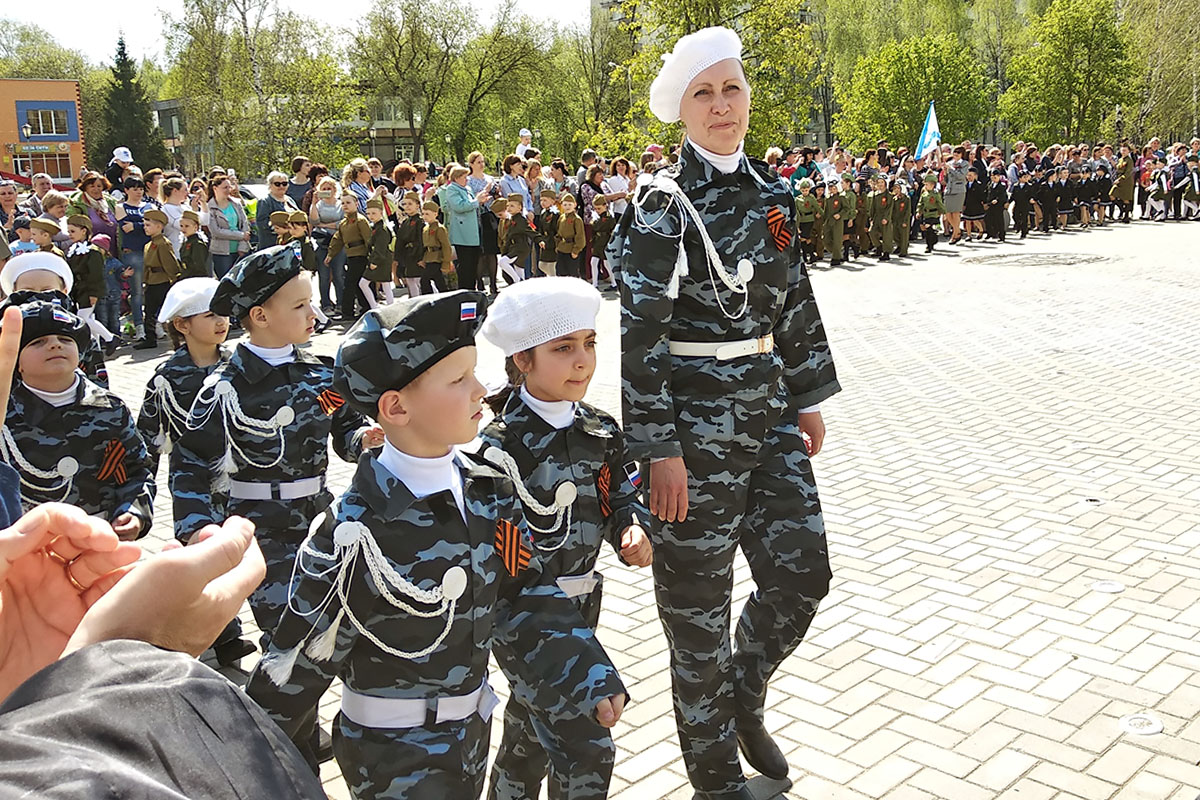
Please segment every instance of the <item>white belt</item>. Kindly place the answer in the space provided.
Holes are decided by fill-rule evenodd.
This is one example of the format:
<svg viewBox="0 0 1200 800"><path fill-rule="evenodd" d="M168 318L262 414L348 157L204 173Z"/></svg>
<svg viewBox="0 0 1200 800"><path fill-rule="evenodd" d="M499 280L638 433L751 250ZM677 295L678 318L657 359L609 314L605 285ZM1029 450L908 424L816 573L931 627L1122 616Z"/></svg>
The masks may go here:
<svg viewBox="0 0 1200 800"><path fill-rule="evenodd" d="M318 495L324 488L324 476L316 476L288 482L251 482L231 480L229 494L231 498L243 500L293 500Z"/></svg>
<svg viewBox="0 0 1200 800"><path fill-rule="evenodd" d="M669 343L669 351L671 355L686 357L709 357L721 361L729 360L749 355L771 353L774 349L773 333L764 337L730 342L688 342L672 340Z"/></svg>
<svg viewBox="0 0 1200 800"><path fill-rule="evenodd" d="M557 584L568 598L574 598L590 594L599 581L593 569L586 573L575 576L564 576L556 579Z"/></svg>
<svg viewBox="0 0 1200 800"><path fill-rule="evenodd" d="M478 689L468 695L439 697L430 699L414 698L385 698L361 694L343 687L341 702L341 711L347 718L364 727L386 729L422 727L426 725L431 711L436 710L436 723L466 719L477 712L486 722L500 701L485 680Z"/></svg>

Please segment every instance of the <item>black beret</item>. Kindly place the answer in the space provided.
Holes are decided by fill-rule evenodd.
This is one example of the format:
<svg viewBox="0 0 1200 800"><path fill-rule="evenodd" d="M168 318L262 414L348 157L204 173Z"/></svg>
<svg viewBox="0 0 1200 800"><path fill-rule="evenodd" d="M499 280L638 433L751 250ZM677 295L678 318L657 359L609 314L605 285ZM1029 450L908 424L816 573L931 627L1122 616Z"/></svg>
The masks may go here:
<svg viewBox="0 0 1200 800"><path fill-rule="evenodd" d="M12 302L13 299L27 299L30 295L40 298L60 293L34 293L20 292L0 307L0 313L12 306L20 308L22 316L22 327L20 345L21 350L35 340L45 336L60 335L72 338L76 343L81 354L90 344L90 332L86 323L54 299L33 299L22 303Z"/></svg>
<svg viewBox="0 0 1200 800"><path fill-rule="evenodd" d="M337 353L334 368L334 388L357 411L373 418L378 414L377 403L384 392L403 388L436 363L460 348L475 345L475 336L486 315L487 296L478 291L457 291L407 298L369 311L349 329Z"/></svg>
<svg viewBox="0 0 1200 800"><path fill-rule="evenodd" d="M252 308L263 304L284 285L301 272L302 264L298 243L272 246L256 252L237 262L226 276L220 281L210 305L210 310L218 315L238 319L245 317Z"/></svg>

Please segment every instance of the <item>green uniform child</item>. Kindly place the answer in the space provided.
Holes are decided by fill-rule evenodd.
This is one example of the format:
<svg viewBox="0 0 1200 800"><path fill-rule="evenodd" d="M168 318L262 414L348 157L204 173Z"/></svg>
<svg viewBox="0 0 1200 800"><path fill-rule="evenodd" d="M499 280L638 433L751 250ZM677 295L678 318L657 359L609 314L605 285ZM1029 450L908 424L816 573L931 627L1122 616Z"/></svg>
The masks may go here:
<svg viewBox="0 0 1200 800"><path fill-rule="evenodd" d="M944 204L941 195L937 189L937 175L930 173L924 177L925 188L919 200L917 212L920 219L920 228L923 233L926 244L926 253L932 253L938 238L938 232L941 216L946 213Z"/></svg>
<svg viewBox="0 0 1200 800"><path fill-rule="evenodd" d="M806 262L812 263L816 258L814 247L814 225L821 211L819 202L812 192L813 188L813 181L806 177L797 182L800 194L796 198L797 218L800 240Z"/></svg>
<svg viewBox="0 0 1200 800"><path fill-rule="evenodd" d="M180 248L179 257L181 264L181 278L204 277L210 277L209 266L209 245L207 237L200 231L200 219L198 213L191 209L184 209L179 224L181 232L186 236Z"/></svg>
<svg viewBox="0 0 1200 800"><path fill-rule="evenodd" d="M912 221L912 203L908 193L909 188L907 183L898 179L893 186L890 227L893 239L895 252L902 257L908 256L910 226Z"/></svg>
<svg viewBox="0 0 1200 800"><path fill-rule="evenodd" d="M869 211L869 236L871 246L880 261L890 261L890 254L894 246L893 230L891 220L893 209L893 198L888 193L886 187L887 183L886 178L874 178L875 188L868 196L867 203Z"/></svg>
<svg viewBox="0 0 1200 800"><path fill-rule="evenodd" d="M840 192L840 184L836 179L829 181L827 185L828 195L825 200L823 219L826 243L829 247L831 258L830 266L837 266L843 263L843 251L845 235L848 223L852 222L854 213L854 198L846 199Z"/></svg>

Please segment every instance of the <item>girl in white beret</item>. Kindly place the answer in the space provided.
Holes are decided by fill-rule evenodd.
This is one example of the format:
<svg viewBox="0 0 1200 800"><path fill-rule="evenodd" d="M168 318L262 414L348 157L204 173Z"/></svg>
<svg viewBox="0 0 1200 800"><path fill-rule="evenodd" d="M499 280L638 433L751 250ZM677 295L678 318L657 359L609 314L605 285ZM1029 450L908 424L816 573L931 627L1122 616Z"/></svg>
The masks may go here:
<svg viewBox="0 0 1200 800"><path fill-rule="evenodd" d="M762 162L747 157L742 149L751 114L751 88L741 62L741 40L728 28L709 28L679 39L650 88L649 108L664 122L682 121L687 133L676 164L642 183L634 197L632 218L618 230L613 245L621 274L623 419L629 450L647 476L656 599L670 649L673 699L684 765L698 799L747 800L752 797L739 758L739 748L752 767L773 780L787 777L788 759L763 724L768 680L804 638L831 579L822 513L810 458L820 450L825 430L818 404L839 390L830 350L800 250L795 204L788 186ZM744 552L756 585L731 632L733 560L736 550Z"/></svg>
<svg viewBox="0 0 1200 800"><path fill-rule="evenodd" d="M642 567L652 562L652 549L640 523L648 513L639 499L641 477L625 450L621 428L610 415L582 401L596 367L596 319L601 303L601 293L581 279L570 277L549 277L515 283L498 296L481 330L483 337L504 351L511 386L488 400L497 415L481 434L483 455L512 477L546 570L578 605L582 616L594 630L598 624L603 582L595 564L606 541L625 564ZM505 710L503 735L491 775L490 800L519 800L538 797L540 784L549 772L553 796L603 799L607 794L615 750L609 731L589 716L573 714L559 705L552 709L531 707L514 691Z"/></svg>

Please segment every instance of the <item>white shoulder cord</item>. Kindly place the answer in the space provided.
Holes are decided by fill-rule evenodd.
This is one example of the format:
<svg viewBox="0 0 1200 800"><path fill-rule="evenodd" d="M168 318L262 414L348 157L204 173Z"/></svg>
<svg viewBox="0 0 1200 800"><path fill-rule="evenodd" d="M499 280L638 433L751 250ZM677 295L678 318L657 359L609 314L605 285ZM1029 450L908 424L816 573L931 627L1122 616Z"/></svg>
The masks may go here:
<svg viewBox="0 0 1200 800"><path fill-rule="evenodd" d="M196 430L211 414L215 404L209 405L198 424L194 425L189 424L190 409L184 408L177 400L165 375L159 374L153 379L151 396L143 407L149 418L160 417L160 428L155 437L154 444L163 456L171 451L176 432L186 429Z"/></svg>
<svg viewBox="0 0 1200 800"><path fill-rule="evenodd" d="M225 452L217 471L217 478L214 484L214 491L224 491L228 489L229 476L238 470L235 452L245 464L258 469L270 469L281 462L285 451L285 439L283 430L295 420L295 411L286 405L278 409L270 420L264 420L249 416L242 410L234 386L227 380L220 380L215 374L206 379L193 404L193 411L189 415L188 427L196 431L217 406L221 406L221 416L225 437ZM230 425L238 430L261 439L273 437L278 440L278 455L269 462L261 463L253 460L231 435ZM210 406L200 417L200 422L193 423L191 419L197 406Z"/></svg>
<svg viewBox="0 0 1200 800"><path fill-rule="evenodd" d="M48 471L39 469L29 462L20 451L8 426L4 424L0 431L0 455L7 463L16 465L21 485L33 491L44 493L62 492L57 501L63 501L70 495L73 484L73 477L78 473L79 467L78 461L70 455L61 458L54 469ZM47 501L43 498L31 498L21 491L21 497L25 504L31 506ZM26 478L27 474L42 481L58 481L52 485L42 487Z"/></svg>
<svg viewBox="0 0 1200 800"><path fill-rule="evenodd" d="M667 204L658 217L651 222L642 208L651 191L635 192L633 202L635 220L639 226L663 238L677 239L679 250L674 271L668 284L667 295L673 299L677 298L681 279L688 271L684 241L684 235L689 220L699 233L705 250L708 269L718 307L727 319L736 320L744 316L748 307L748 285L754 274L753 264L746 258L740 259L734 272L728 271L717 252L700 215L676 181L669 176L660 172L647 180L639 176L639 186L648 186L652 189L658 189L668 196ZM680 232L678 236L664 236L655 229L655 224L668 214L677 203L680 208ZM731 314L725 305L717 288L718 279L731 291L742 296L741 308Z"/></svg>
<svg viewBox="0 0 1200 800"><path fill-rule="evenodd" d="M312 544L315 533L325 521L324 512L315 519L294 563L290 587L297 587L296 574L297 568L306 576L320 578L337 569L337 574L325 598L308 613L296 608L293 595L289 593L288 608L301 617L320 616L337 598L340 607L327 629L315 638L309 640L316 623L294 648L282 654L263 657L264 670L275 685L282 686L288 680L301 649L314 661L325 661L332 657L343 618L348 619L357 632L389 655L406 660L420 659L435 651L450 633L454 620L456 604L467 588L468 576L461 566L453 566L444 573L440 587L425 591L402 576L390 565L369 528L360 521L343 521L333 531L334 553L324 553ZM351 608L349 598L354 563L361 556L382 598L394 607L416 617L430 618L446 614L446 621L442 631L428 647L412 652L397 649L385 643L362 623ZM436 607L428 612L416 609L394 594L393 589L415 602ZM323 568L309 565L312 559L328 562L330 566Z"/></svg>
<svg viewBox="0 0 1200 800"><path fill-rule="evenodd" d="M565 481L556 487L554 500L551 506L544 506L536 500L525 485L518 466L510 455L498 447L491 446L483 454L484 459L500 467L513 483L523 505L538 516L554 516L554 522L549 528L539 528L527 519L526 524L533 531L548 535L562 530L562 538L553 545L540 543L535 539L534 544L538 549L547 552L554 552L565 546L570 536L572 506L578 495L576 486L570 481Z"/></svg>

